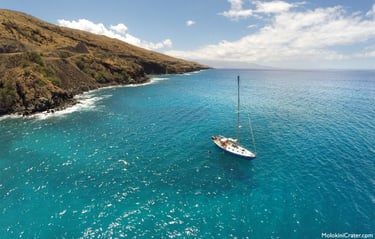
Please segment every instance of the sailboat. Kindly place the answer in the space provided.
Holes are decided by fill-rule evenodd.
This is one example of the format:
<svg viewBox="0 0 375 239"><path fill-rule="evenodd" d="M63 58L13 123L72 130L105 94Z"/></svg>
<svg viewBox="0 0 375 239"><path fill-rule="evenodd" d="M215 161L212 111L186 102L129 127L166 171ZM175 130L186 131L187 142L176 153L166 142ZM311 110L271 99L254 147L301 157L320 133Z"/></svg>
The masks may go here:
<svg viewBox="0 0 375 239"><path fill-rule="evenodd" d="M216 135L211 137L213 141L217 146L225 151L233 154L239 156L251 159L256 157L256 154L247 149L239 144L239 131L241 127L240 124L240 78L238 75L237 80L237 84L238 88L237 93L238 100L237 111L237 138L235 138L225 137L220 135L216 136ZM254 138L252 134L252 137L254 146L255 148ZM250 125L250 130L251 128L251 123ZM250 120L249 118L249 122L250 124ZM252 133L252 129L251 132Z"/></svg>

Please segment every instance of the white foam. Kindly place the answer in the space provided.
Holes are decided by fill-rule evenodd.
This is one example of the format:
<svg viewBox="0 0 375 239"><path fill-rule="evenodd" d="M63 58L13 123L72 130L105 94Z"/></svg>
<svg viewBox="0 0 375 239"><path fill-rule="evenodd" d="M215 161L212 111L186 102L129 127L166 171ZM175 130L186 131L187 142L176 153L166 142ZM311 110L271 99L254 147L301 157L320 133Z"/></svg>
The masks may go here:
<svg viewBox="0 0 375 239"><path fill-rule="evenodd" d="M97 103L98 102L104 98L110 96L105 96L99 97L93 96L91 92L86 92L86 93L79 95L78 95L73 98L77 100L77 103L62 110L51 111L47 111L31 115L29 118L33 118L41 120L47 119L53 117L59 117L79 111L86 110L91 110L95 108Z"/></svg>
<svg viewBox="0 0 375 239"><path fill-rule="evenodd" d="M8 119L17 119L22 118L22 115L16 114L12 114L8 115L0 116L0 121Z"/></svg>
<svg viewBox="0 0 375 239"><path fill-rule="evenodd" d="M44 120L53 117L59 117L79 111L86 110L93 110L96 106L99 101L103 99L112 96L110 95L106 95L98 97L99 96L94 96L96 92L102 90L115 88L132 87L136 87L154 84L161 81L168 80L170 78L162 77L153 77L148 81L144 83L138 84L118 85L114 86L102 87L98 89L92 90L75 96L74 99L77 100L77 103L71 106L66 107L65 109L59 110L50 110L38 113L33 114L29 116L24 116L17 114L13 114L2 116L0 117L0 121L6 119L29 118Z"/></svg>
<svg viewBox="0 0 375 239"><path fill-rule="evenodd" d="M157 83L161 81L168 80L171 78L161 77L154 77L152 78L147 82L139 84L130 84L122 86L123 87L136 87L149 85Z"/></svg>
<svg viewBox="0 0 375 239"><path fill-rule="evenodd" d="M199 70L197 71L189 72L182 74L185 75L189 76L189 75L201 73L202 72L207 70Z"/></svg>

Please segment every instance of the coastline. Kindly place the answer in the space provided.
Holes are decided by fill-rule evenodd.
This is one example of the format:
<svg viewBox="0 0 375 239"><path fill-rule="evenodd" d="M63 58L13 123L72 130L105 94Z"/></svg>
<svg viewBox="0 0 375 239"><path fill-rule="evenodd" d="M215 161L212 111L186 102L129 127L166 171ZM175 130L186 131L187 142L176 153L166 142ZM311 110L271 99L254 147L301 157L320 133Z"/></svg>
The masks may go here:
<svg viewBox="0 0 375 239"><path fill-rule="evenodd" d="M112 85L108 85L89 90L79 93L75 95L67 102L65 102L57 107L49 109L44 111L34 112L26 114L21 112L15 113L5 114L0 116L0 121L7 119L38 119L42 120L53 117L57 117L72 113L79 111L83 109L91 109L95 108L95 103L103 99L105 97L96 97L92 95L97 92L108 89L120 88L133 87L140 87L144 86L151 85L164 80L168 80L168 75L154 75L149 77L145 77L143 81L138 83L122 84ZM185 72L181 74L186 74Z"/></svg>
<svg viewBox="0 0 375 239"><path fill-rule="evenodd" d="M73 96L90 90L117 85L142 85L149 82L148 76L152 74L161 75L166 73L179 74L204 69L209 69L210 67L194 62L181 59L134 46L117 39L57 26L43 21L25 13L2 9L0 16L0 34L3 40L0 45L2 52L0 59L0 116L13 114L20 115L32 115L40 112L49 111L53 112L61 110L77 103ZM12 19L11 24L8 19Z"/></svg>
<svg viewBox="0 0 375 239"><path fill-rule="evenodd" d="M59 103L56 107L52 107L46 110L38 111L31 112L26 110L17 112L13 112L6 114L0 115L0 121L4 119L13 118L33 118L37 117L42 116L41 118L46 118L47 115L51 116L57 114L55 115L59 115L59 112L63 112L70 113L78 110L70 110L78 105L82 104L82 97L93 92L101 90L110 88L123 87L129 87L140 86L148 84L152 80L147 77L143 77L136 83L122 84L117 84L97 85L90 89L86 89L81 91L77 91L77 93L72 93L72 97L64 100ZM135 81L137 80L132 80Z"/></svg>
<svg viewBox="0 0 375 239"><path fill-rule="evenodd" d="M199 69L197 70L188 72L184 72L173 74L149 75L140 79L135 83L121 84L97 85L96 88L90 89L85 90L75 94L72 97L65 101L61 102L61 104L55 107L42 111L28 112L29 111L19 112L15 112L7 114L0 115L0 121L7 119L27 118L31 119L35 118L40 119L44 119L49 118L55 116L59 116L72 113L81 110L79 109L93 108L93 104L99 100L94 98L94 102L90 102L90 98L86 98L86 96L101 90L109 89L113 88L134 87L140 87L150 85L164 80L168 80L170 75L188 75L195 74L208 69Z"/></svg>
<svg viewBox="0 0 375 239"><path fill-rule="evenodd" d="M34 111L27 109L15 110L12 112L0 115L0 120L8 118L33 118L37 115L53 115L59 112L64 111L69 112L71 108L81 103L80 96L100 90L111 88L124 87L138 87L153 84L161 80L169 79L168 78L169 75L178 75L191 74L198 73L209 68L198 68L192 71L182 72L174 74L156 74L148 75L131 80L130 83L117 83L113 82L106 84L96 84L89 87L80 87L80 89L73 90L73 92L65 92L64 95L69 95L71 96L59 99L57 104L47 109L39 110L34 110Z"/></svg>

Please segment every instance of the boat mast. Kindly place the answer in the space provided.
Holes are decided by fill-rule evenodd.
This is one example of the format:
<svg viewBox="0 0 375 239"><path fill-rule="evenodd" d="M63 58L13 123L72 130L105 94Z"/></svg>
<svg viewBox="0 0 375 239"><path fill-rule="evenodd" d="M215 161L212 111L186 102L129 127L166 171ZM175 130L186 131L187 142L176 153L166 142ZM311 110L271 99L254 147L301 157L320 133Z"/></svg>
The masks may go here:
<svg viewBox="0 0 375 239"><path fill-rule="evenodd" d="M237 76L237 84L238 88L237 93L238 97L237 114L237 140L239 140L240 123L240 76Z"/></svg>

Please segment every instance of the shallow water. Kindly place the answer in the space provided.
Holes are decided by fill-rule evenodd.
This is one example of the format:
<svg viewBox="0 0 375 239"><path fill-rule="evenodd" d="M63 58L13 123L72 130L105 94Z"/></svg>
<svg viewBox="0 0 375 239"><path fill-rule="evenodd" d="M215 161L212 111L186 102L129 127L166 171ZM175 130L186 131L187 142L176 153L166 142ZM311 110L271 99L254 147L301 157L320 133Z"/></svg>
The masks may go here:
<svg viewBox="0 0 375 239"><path fill-rule="evenodd" d="M321 233L374 233L375 207L375 71L275 71L209 70L193 74L171 75L146 86L114 88L91 92L83 96L82 103L65 112L20 119L4 118L0 120L0 217L0 233L3 238L63 238L105 238L116 237L163 238L186 237L215 238L321 238ZM241 143L253 149L247 123L251 117L256 142L257 158L249 161L222 152L210 139L211 135L220 134L234 137L236 133L236 75L241 75L242 128Z"/></svg>

